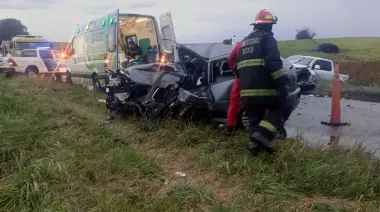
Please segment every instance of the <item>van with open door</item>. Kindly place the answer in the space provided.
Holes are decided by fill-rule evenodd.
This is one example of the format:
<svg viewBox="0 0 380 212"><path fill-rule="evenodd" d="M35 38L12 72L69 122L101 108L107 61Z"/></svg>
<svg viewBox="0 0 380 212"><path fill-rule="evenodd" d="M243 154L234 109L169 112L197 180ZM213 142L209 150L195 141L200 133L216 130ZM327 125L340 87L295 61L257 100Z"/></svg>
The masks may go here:
<svg viewBox="0 0 380 212"><path fill-rule="evenodd" d="M118 9L113 12L91 21L83 25L79 25L76 29L70 44L70 52L72 56L69 58L67 66L67 76L69 81L75 84L92 85L94 89L98 89L107 83L108 78L106 73L109 69L114 70L119 67L127 61L133 61L136 65L156 62L161 59L172 63L175 59L175 42L165 42L165 39L174 41L176 40L170 11L160 16L160 27L154 16L138 14L121 14Z"/></svg>

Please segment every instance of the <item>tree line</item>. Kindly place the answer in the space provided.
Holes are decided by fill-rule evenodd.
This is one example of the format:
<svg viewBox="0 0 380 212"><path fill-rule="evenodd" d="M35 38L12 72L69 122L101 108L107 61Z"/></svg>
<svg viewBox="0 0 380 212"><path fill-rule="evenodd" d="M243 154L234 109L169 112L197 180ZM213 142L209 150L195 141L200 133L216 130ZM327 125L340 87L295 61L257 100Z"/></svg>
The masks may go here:
<svg viewBox="0 0 380 212"><path fill-rule="evenodd" d="M8 18L6 19L0 19L0 43L4 40L10 40L13 36L20 35L29 35L28 29L20 20L13 18ZM316 35L316 33L311 31L309 28L303 28L301 29L297 29L296 32L295 38L296 40L309 39L313 39ZM222 42L225 44L232 44L232 38L228 39L226 39Z"/></svg>
<svg viewBox="0 0 380 212"><path fill-rule="evenodd" d="M0 19L0 43L4 40L10 40L13 36L20 35L29 35L28 29L20 20L12 18L8 18L6 19Z"/></svg>
<svg viewBox="0 0 380 212"><path fill-rule="evenodd" d="M303 28L301 29L297 29L296 32L295 38L296 40L313 39L316 35L317 34L308 28ZM232 38L228 39L223 40L223 43L226 44L231 45L232 43Z"/></svg>

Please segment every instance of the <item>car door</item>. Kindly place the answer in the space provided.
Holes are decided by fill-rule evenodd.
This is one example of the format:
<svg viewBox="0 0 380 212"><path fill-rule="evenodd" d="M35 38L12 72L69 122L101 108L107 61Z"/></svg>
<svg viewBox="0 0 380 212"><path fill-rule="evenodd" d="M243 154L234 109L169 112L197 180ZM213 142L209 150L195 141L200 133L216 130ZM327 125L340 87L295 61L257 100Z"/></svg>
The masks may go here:
<svg viewBox="0 0 380 212"><path fill-rule="evenodd" d="M333 70L333 65L331 61L327 60L320 59L316 59L312 65L311 69L315 71L317 80L324 81L332 80L333 78L334 73Z"/></svg>
<svg viewBox="0 0 380 212"><path fill-rule="evenodd" d="M42 48L44 49L37 49L39 56L41 60L40 61L42 62L39 62L44 64L42 65L40 66L43 67L47 69L47 71L55 71L57 67L57 63L54 58L53 54L51 50L47 48Z"/></svg>
<svg viewBox="0 0 380 212"><path fill-rule="evenodd" d="M21 70L25 70L29 64L37 64L35 65L40 66L39 62L41 61L42 62L39 58L37 52L37 50L33 49L29 50L23 50L21 53L21 57L22 57L18 63L18 65Z"/></svg>
<svg viewBox="0 0 380 212"><path fill-rule="evenodd" d="M172 62L176 62L179 61L176 45L176 38L174 30L174 27L171 14L170 12L166 12L159 17L161 32L161 37L162 41L161 43L163 52L161 52L161 54L165 55L168 61Z"/></svg>
<svg viewBox="0 0 380 212"><path fill-rule="evenodd" d="M214 109L217 111L227 111L229 106L230 94L234 80L234 76L231 70L229 70L229 65L227 59L227 55L223 58L219 58L211 60L208 67L209 71L210 79L210 86L211 92L213 96L214 101Z"/></svg>
<svg viewBox="0 0 380 212"><path fill-rule="evenodd" d="M119 9L116 9L116 10L109 14L108 17L108 42L107 46L108 48L107 52L108 64L108 68L112 70L116 70L117 67L119 62L118 57L118 51L119 41L118 37L119 33Z"/></svg>

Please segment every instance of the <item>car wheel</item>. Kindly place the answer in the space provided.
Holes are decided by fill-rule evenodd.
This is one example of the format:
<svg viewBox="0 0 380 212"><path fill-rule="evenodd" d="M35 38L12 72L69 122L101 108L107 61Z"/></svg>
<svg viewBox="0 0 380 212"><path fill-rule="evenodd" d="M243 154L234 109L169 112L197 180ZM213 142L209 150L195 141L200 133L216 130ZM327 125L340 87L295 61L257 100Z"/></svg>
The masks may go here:
<svg viewBox="0 0 380 212"><path fill-rule="evenodd" d="M93 75L92 78L92 82L93 88L96 92L97 91L101 90L101 86L102 87L96 75Z"/></svg>
<svg viewBox="0 0 380 212"><path fill-rule="evenodd" d="M67 71L65 75L61 77L64 77L65 83L70 84L72 84L72 80L70 74L71 73Z"/></svg>
<svg viewBox="0 0 380 212"><path fill-rule="evenodd" d="M38 69L33 67L28 67L26 71L27 76L31 78L33 78L37 76L38 76Z"/></svg>

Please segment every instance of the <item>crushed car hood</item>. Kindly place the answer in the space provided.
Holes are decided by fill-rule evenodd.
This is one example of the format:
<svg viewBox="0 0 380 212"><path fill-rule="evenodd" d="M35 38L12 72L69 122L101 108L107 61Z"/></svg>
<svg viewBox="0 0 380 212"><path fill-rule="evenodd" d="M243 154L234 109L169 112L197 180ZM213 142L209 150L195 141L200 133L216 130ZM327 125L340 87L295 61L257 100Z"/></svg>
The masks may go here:
<svg viewBox="0 0 380 212"><path fill-rule="evenodd" d="M299 68L306 68L309 66L298 64L294 63L296 64L293 63L292 65L296 68L298 69Z"/></svg>
<svg viewBox="0 0 380 212"><path fill-rule="evenodd" d="M152 64L133 66L125 70L132 81L133 81L138 84L144 85L149 87L153 85L162 73L164 71L170 71L166 74L164 79L161 79L161 82L166 85L167 84L171 84L179 80L181 76L185 76L186 74L184 72L178 71L178 68L176 68L176 64L169 63L169 64L152 63Z"/></svg>

